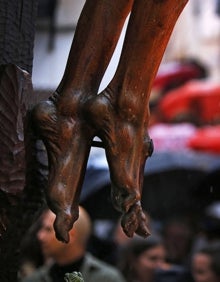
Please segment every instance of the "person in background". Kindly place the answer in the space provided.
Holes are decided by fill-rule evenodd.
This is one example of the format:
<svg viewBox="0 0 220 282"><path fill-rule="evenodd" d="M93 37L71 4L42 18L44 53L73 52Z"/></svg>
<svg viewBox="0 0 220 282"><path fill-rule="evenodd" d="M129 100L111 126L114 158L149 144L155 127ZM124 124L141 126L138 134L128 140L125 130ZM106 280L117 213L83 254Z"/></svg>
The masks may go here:
<svg viewBox="0 0 220 282"><path fill-rule="evenodd" d="M201 216L198 227L198 231L195 237L194 242L192 248L192 254L196 252L207 245L212 244L220 244L220 201L215 201L206 206Z"/></svg>
<svg viewBox="0 0 220 282"><path fill-rule="evenodd" d="M79 210L79 217L72 228L69 233L70 239L69 243L64 243L56 239L55 232L53 228L53 223L55 219L55 214L48 210L43 211L41 228L38 230L37 235L41 248L43 254L45 259L48 263L37 270L31 275L21 281L24 282L63 282L66 273L70 273L74 271L81 272L82 275L85 282L116 282L123 282L125 281L121 273L115 268L99 260L87 252L87 244L91 234L92 227L90 217L84 208L80 207Z"/></svg>
<svg viewBox="0 0 220 282"><path fill-rule="evenodd" d="M191 254L192 246L194 242L194 232L190 224L182 218L180 217L176 217L178 218L171 218L166 221L161 232L163 237L164 242L167 253L167 261L173 264L183 266L185 267L189 267L190 263L190 258Z"/></svg>
<svg viewBox="0 0 220 282"><path fill-rule="evenodd" d="M196 251L192 257L192 274L195 282L219 282L220 280L220 244L218 243L210 243Z"/></svg>
<svg viewBox="0 0 220 282"><path fill-rule="evenodd" d="M166 262L166 250L163 242L161 238L157 235L152 235L146 239L136 237L125 244L121 250L118 262L118 266L121 271L126 279L127 282L190 282L189 277L184 268Z"/></svg>

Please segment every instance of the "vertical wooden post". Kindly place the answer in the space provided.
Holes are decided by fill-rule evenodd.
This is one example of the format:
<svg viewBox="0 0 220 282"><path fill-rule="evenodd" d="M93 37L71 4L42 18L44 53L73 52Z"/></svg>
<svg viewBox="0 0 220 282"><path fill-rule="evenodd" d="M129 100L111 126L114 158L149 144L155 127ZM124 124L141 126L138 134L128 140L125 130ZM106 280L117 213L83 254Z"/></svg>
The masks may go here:
<svg viewBox="0 0 220 282"><path fill-rule="evenodd" d="M25 199L24 187L29 185L26 180L25 147L25 138L24 121L26 117L28 106L33 98L31 78L33 58L33 54L35 27L35 20L37 12L37 0L18 0L14 1L0 0L0 156L0 255L0 281L3 282L17 281L17 276L19 252L19 244L24 233L31 221L28 217L31 200L24 205L24 197ZM34 217L30 213L29 217Z"/></svg>

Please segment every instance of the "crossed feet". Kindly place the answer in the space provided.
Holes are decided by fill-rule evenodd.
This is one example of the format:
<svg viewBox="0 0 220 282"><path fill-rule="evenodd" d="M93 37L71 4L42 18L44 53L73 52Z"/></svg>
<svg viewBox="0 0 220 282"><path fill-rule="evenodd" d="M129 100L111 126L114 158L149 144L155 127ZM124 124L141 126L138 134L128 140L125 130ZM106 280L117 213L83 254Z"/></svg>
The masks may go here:
<svg viewBox="0 0 220 282"><path fill-rule="evenodd" d="M47 149L49 164L49 172L48 187L46 193L49 208L56 214L56 219L54 225L55 232L58 239L65 242L69 241L69 231L78 217L78 209L80 193L93 138L96 136L100 137L104 145L109 166L112 185L112 200L115 208L122 212L122 219L121 223L124 231L128 237L132 237L136 233L141 236L145 237L150 234L146 216L141 207L140 203L145 161L147 157L151 155L153 148L146 129L146 121L134 111L118 108L116 99L108 88L100 94L87 96L79 93L67 95L63 95L56 93L47 101L37 104L32 111L33 128L44 143Z"/></svg>

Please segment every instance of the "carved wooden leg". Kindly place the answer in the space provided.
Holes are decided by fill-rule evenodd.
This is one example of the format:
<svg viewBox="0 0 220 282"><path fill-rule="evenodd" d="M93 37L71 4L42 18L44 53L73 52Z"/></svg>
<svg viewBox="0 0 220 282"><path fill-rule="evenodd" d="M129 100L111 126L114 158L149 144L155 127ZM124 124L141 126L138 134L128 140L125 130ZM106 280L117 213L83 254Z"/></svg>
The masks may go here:
<svg viewBox="0 0 220 282"><path fill-rule="evenodd" d="M105 146L107 159L108 161L112 183L112 196L114 205L123 212L122 225L125 232L128 236L133 236L134 232L142 236L147 236L149 233L145 217L140 204L142 189L142 185L144 174L144 166L147 158L152 152L152 144L148 135L147 130L149 119L149 109L148 104L151 87L173 28L179 15L187 2L187 0L168 0L164 1L154 0L135 0L132 9L121 57L117 71L113 79L107 88L99 95L88 99L85 108L85 116L95 129L97 134L102 140Z"/></svg>
<svg viewBox="0 0 220 282"><path fill-rule="evenodd" d="M107 1L91 0L87 0L78 23L68 59L64 75L59 86L53 96L48 101L40 103L34 108L32 113L33 119L33 127L45 143L47 149L49 161L49 179L48 188L46 192L49 206L56 215L56 218L54 226L57 238L66 242L69 240L68 233L74 222L78 217L78 202L92 140L94 136L94 130L87 125L82 114L82 110L87 99L96 95L102 78L116 45L125 20L131 8L133 0Z"/></svg>

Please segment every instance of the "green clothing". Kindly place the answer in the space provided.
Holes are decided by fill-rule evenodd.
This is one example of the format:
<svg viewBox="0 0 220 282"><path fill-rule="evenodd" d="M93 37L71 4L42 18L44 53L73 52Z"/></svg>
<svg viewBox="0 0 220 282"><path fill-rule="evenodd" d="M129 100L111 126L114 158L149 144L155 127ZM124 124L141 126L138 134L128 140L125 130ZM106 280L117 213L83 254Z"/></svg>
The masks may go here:
<svg viewBox="0 0 220 282"><path fill-rule="evenodd" d="M82 265L79 271L81 272L84 280L84 282L125 282L125 280L120 272L116 268L101 261L90 254L87 253L84 260ZM35 271L31 276L26 278L21 281L23 282L53 282L51 277L50 276L50 270L52 266L44 266ZM59 282L64 282L64 278L63 281ZM71 271L75 271L74 269Z"/></svg>

